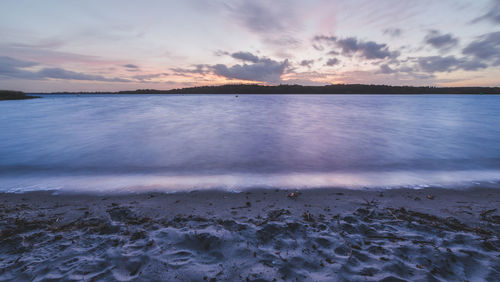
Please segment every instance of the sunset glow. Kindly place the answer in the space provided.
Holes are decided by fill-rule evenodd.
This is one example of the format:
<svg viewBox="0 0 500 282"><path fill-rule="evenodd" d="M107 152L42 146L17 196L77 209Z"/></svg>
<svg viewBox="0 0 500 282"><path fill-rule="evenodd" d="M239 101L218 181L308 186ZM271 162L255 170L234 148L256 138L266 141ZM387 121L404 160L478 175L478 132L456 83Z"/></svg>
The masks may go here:
<svg viewBox="0 0 500 282"><path fill-rule="evenodd" d="M366 0L263 1L222 0L210 1L193 0L185 1L66 1L58 0L44 1L6 0L0 2L0 37L0 88L35 92L60 91L110 91L152 88L165 89L193 86L240 83L323 85L337 83L455 86L500 86L500 0L397 1L393 0L371 1Z"/></svg>

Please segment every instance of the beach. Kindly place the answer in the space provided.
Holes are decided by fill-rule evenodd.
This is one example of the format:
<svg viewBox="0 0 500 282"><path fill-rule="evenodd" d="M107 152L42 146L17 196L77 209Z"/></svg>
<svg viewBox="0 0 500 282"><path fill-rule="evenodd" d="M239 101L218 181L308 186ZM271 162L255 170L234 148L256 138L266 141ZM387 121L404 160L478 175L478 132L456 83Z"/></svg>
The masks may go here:
<svg viewBox="0 0 500 282"><path fill-rule="evenodd" d="M374 190L329 188L304 190L252 189L237 193L218 190L164 193L89 194L49 191L19 193L4 193L0 196L0 281L40 280L52 280L187 281L269 281L276 280L329 281L495 281L500 275L500 191L495 188L474 187L460 190L435 188Z"/></svg>
<svg viewBox="0 0 500 282"><path fill-rule="evenodd" d="M0 174L0 281L208 281L363 281L386 282L417 281L500 282L500 23L500 0L454 1L341 1L277 1L251 0L191 1L22 1L0 1Z"/></svg>

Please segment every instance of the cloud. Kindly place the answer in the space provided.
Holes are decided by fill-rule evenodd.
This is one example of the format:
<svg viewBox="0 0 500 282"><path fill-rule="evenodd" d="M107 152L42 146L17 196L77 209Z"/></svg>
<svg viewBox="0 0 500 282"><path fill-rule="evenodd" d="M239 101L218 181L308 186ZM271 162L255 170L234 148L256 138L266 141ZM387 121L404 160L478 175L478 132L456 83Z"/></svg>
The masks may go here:
<svg viewBox="0 0 500 282"><path fill-rule="evenodd" d="M423 71L431 73L434 72L449 72L457 68L460 63L460 61L453 56L442 57L440 56L429 56L427 57L422 57L418 58L418 63L420 67Z"/></svg>
<svg viewBox="0 0 500 282"><path fill-rule="evenodd" d="M256 63L259 61L259 57L249 52L238 52L231 54L231 58L232 57L239 60L253 62L251 63Z"/></svg>
<svg viewBox="0 0 500 282"><path fill-rule="evenodd" d="M229 55L230 55L230 53L226 51L220 50L216 50L215 52L214 50L214 55L218 57Z"/></svg>
<svg viewBox="0 0 500 282"><path fill-rule="evenodd" d="M463 54L473 56L479 60L492 62L494 66L500 65L500 32L494 32L492 33L486 34L480 37L475 41L466 46L462 51Z"/></svg>
<svg viewBox="0 0 500 282"><path fill-rule="evenodd" d="M380 59L392 58L396 58L401 54L397 51L390 51L388 46L385 44L380 44L373 41L361 41L354 37L350 37L342 39L332 36L316 36L313 41L320 42L325 42L331 44L340 49L342 54L348 56L358 54L359 56L369 60Z"/></svg>
<svg viewBox="0 0 500 282"><path fill-rule="evenodd" d="M403 62L399 62L394 65L384 64L380 65L379 70L375 73L388 75L391 74L404 75L422 79L426 77L432 78L434 73L445 72L450 72L458 70L473 71L486 68L488 67L488 65L478 60L472 60L466 57L458 58L451 56L432 56L412 58L410 61L416 63L408 66L407 62L402 65L399 65Z"/></svg>
<svg viewBox="0 0 500 282"><path fill-rule="evenodd" d="M287 0L279 0L273 1L273 5L269 5L269 2L265 0L253 0L251 1L241 1L234 6L229 5L227 6L232 13L235 19L239 21L244 26L255 33L264 34L282 34L286 33L295 27L299 21L297 13L295 10L296 7Z"/></svg>
<svg viewBox="0 0 500 282"><path fill-rule="evenodd" d="M3 70L14 68L24 68L33 66L38 65L38 63L27 61L18 60L10 57L4 56L0 56L0 68L5 69Z"/></svg>
<svg viewBox="0 0 500 282"><path fill-rule="evenodd" d="M103 76L99 75L93 75L77 72L67 70L60 68L44 68L36 73L42 78L51 78L60 79L79 80L96 81L117 82L129 82L130 80L118 78L107 78Z"/></svg>
<svg viewBox="0 0 500 282"><path fill-rule="evenodd" d="M28 79L41 80L50 78L55 79L81 80L115 82L129 82L130 80L118 78L109 78L99 75L94 75L71 71L60 68L46 68L36 71L25 70L24 68L39 65L38 63L20 60L5 56L0 58L0 76L6 78L13 78Z"/></svg>
<svg viewBox="0 0 500 282"><path fill-rule="evenodd" d="M229 67L223 64L219 64L212 66L214 74L228 78L233 79L237 79L253 81L258 81L270 83L278 83L281 81L281 77L289 65L288 60L280 62L267 58L261 58L256 62L251 64L235 65Z"/></svg>
<svg viewBox="0 0 500 282"><path fill-rule="evenodd" d="M386 74L391 74L396 72L395 70L390 67L388 66L390 65L384 64L380 66L380 70L379 73Z"/></svg>
<svg viewBox="0 0 500 282"><path fill-rule="evenodd" d="M231 79L237 79L253 81L257 81L271 83L278 83L281 81L281 77L290 66L288 60L280 61L273 60L269 58L260 57L249 52L240 51L231 54L223 51L219 54L225 53L233 58L250 63L238 64L231 66L229 66L222 64L218 64L210 66L209 69L213 74ZM308 63L308 61L303 61L304 63Z"/></svg>
<svg viewBox="0 0 500 282"><path fill-rule="evenodd" d="M428 73L441 72L449 72L460 69L471 71L480 69L488 67L487 65L479 61L471 61L464 58L458 59L453 56L448 56L444 57L438 56L430 56L428 57L421 57L417 59L417 63L421 70Z"/></svg>
<svg viewBox="0 0 500 282"><path fill-rule="evenodd" d="M291 5L289 1L285 0L275 0L270 6L268 1L262 0L253 0L251 1L240 1L233 5L229 4L226 5L230 12L232 17L244 27L253 33L261 37L264 42L268 44L275 45L297 46L302 42L295 38L293 32L300 21L295 9L295 5Z"/></svg>
<svg viewBox="0 0 500 282"><path fill-rule="evenodd" d="M314 63L314 60L302 60L300 63L300 65L306 67L310 68Z"/></svg>
<svg viewBox="0 0 500 282"><path fill-rule="evenodd" d="M401 73L415 77L421 77L422 75L423 74L416 73L414 69L411 67L404 65L405 66L396 67L392 67L387 64L381 64L379 70L375 73L382 74L401 74Z"/></svg>
<svg viewBox="0 0 500 282"><path fill-rule="evenodd" d="M163 77L163 76L167 76L170 74L166 73L157 73L155 74L148 74L136 75L131 78L133 78L142 81L148 81L154 78Z"/></svg>
<svg viewBox="0 0 500 282"><path fill-rule="evenodd" d="M448 50L454 47L458 44L458 39L451 34L441 34L439 31L435 30L431 30L426 36L424 40L428 44L432 46L437 49L446 50Z"/></svg>
<svg viewBox="0 0 500 282"><path fill-rule="evenodd" d="M401 68L394 68L386 64L380 66L379 73L388 74L405 72L409 74L415 75L418 71L430 74L438 72L450 72L459 70L474 71L487 68L491 65L496 66L500 65L500 32L493 32L478 37L476 41L472 42L465 47L462 52L465 56L460 58L452 55L448 56L429 56L412 58L416 64L411 67L406 66ZM436 48L441 49L450 48L458 44L458 39L454 38L451 34L442 35L437 31L432 30L426 37L426 42Z"/></svg>
<svg viewBox="0 0 500 282"><path fill-rule="evenodd" d="M209 65L201 64L196 64L198 65L193 65L192 68L170 68L174 73L175 75L182 76L202 75L208 74L211 70Z"/></svg>
<svg viewBox="0 0 500 282"><path fill-rule="evenodd" d="M324 48L321 44L317 44L313 43L312 46L315 50L319 51L323 51L324 49Z"/></svg>
<svg viewBox="0 0 500 282"><path fill-rule="evenodd" d="M136 72L140 71L140 70L139 66L132 64L124 64L126 65L121 65L129 72Z"/></svg>
<svg viewBox="0 0 500 282"><path fill-rule="evenodd" d="M247 28L258 33L268 33L281 32L285 30L285 24L280 20L284 20L279 17L270 9L266 7L257 1L243 1L241 5L237 7L234 11L238 14L238 17Z"/></svg>
<svg viewBox="0 0 500 282"><path fill-rule="evenodd" d="M331 58L326 62L326 66L332 66L337 65L340 61L336 58Z"/></svg>
<svg viewBox="0 0 500 282"><path fill-rule="evenodd" d="M493 0L489 10L487 13L473 20L473 24L480 21L487 20L496 24L500 24L500 0Z"/></svg>
<svg viewBox="0 0 500 282"><path fill-rule="evenodd" d="M73 64L78 63L95 66L99 65L103 66L116 65L122 65L124 61L106 59L96 56L92 56L66 52L58 51L53 48L46 47L47 45L12 44L0 44L0 53L5 56L21 58L28 60L36 61L41 64L54 65L69 63Z"/></svg>
<svg viewBox="0 0 500 282"><path fill-rule="evenodd" d="M30 67L38 65L36 62L24 61L9 57L5 56L0 56L0 78L16 78L35 79L39 79L35 72L23 69Z"/></svg>
<svg viewBox="0 0 500 282"><path fill-rule="evenodd" d="M321 43L324 42L335 42L337 39L337 37L333 36L317 35L315 37L314 35L313 41Z"/></svg>
<svg viewBox="0 0 500 282"><path fill-rule="evenodd" d="M467 60L462 60L461 65L460 63L460 68L467 71L472 71L480 69L486 68L489 66L484 63L479 61Z"/></svg>
<svg viewBox="0 0 500 282"><path fill-rule="evenodd" d="M285 72L289 66L288 60L278 61L263 57L260 57L250 52L241 51L232 53L221 50L217 51L218 56L226 55L243 62L243 64L237 64L230 66L224 64L206 65L202 64L194 65L190 68L171 68L175 75L183 76L202 75L214 74L220 76L230 79L235 79L264 82L269 83L278 83L281 81L281 77Z"/></svg>
<svg viewBox="0 0 500 282"><path fill-rule="evenodd" d="M329 51L327 54L330 55L334 55L335 56L340 55L340 53L334 50Z"/></svg>
<svg viewBox="0 0 500 282"><path fill-rule="evenodd" d="M136 65L132 64L126 64L122 66L129 69L138 69L140 68Z"/></svg>
<svg viewBox="0 0 500 282"><path fill-rule="evenodd" d="M391 52L386 44L379 44L375 42L371 41L366 42L362 42L352 37L344 39L337 41L337 45L341 48L344 54L360 53L362 57L370 60L373 59L377 59L394 58L399 56L399 52Z"/></svg>
<svg viewBox="0 0 500 282"><path fill-rule="evenodd" d="M386 35L388 35L394 38L400 37L402 34L402 29L398 28L387 28L383 30L383 34Z"/></svg>

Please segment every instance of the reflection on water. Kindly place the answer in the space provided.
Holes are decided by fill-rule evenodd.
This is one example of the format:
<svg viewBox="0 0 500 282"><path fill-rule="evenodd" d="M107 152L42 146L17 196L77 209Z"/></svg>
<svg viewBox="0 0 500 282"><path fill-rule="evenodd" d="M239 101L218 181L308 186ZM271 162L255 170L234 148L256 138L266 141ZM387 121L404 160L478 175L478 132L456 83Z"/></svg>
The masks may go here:
<svg viewBox="0 0 500 282"><path fill-rule="evenodd" d="M430 95L415 96L317 95L241 95L237 98L230 95L194 95L172 96L161 95L85 96L68 95L25 101L5 101L0 103L0 190L24 189L96 187L100 189L144 186L171 189L179 188L236 187L261 185L310 187L325 186L392 186L499 180L500 173L500 96Z"/></svg>

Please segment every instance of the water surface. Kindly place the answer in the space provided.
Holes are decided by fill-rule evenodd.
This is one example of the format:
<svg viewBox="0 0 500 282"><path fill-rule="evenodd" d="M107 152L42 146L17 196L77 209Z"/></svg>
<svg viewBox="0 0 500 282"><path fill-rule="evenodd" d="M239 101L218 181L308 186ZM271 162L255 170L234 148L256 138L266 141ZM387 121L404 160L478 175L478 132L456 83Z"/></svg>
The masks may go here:
<svg viewBox="0 0 500 282"><path fill-rule="evenodd" d="M379 187L468 185L477 182L494 182L500 180L500 96L470 95L241 95L237 98L231 95L48 95L41 99L0 102L0 191L21 191L43 189L65 189L98 191L155 189L173 191L188 189L219 188L237 189L257 186L305 188L329 186L352 187Z"/></svg>

